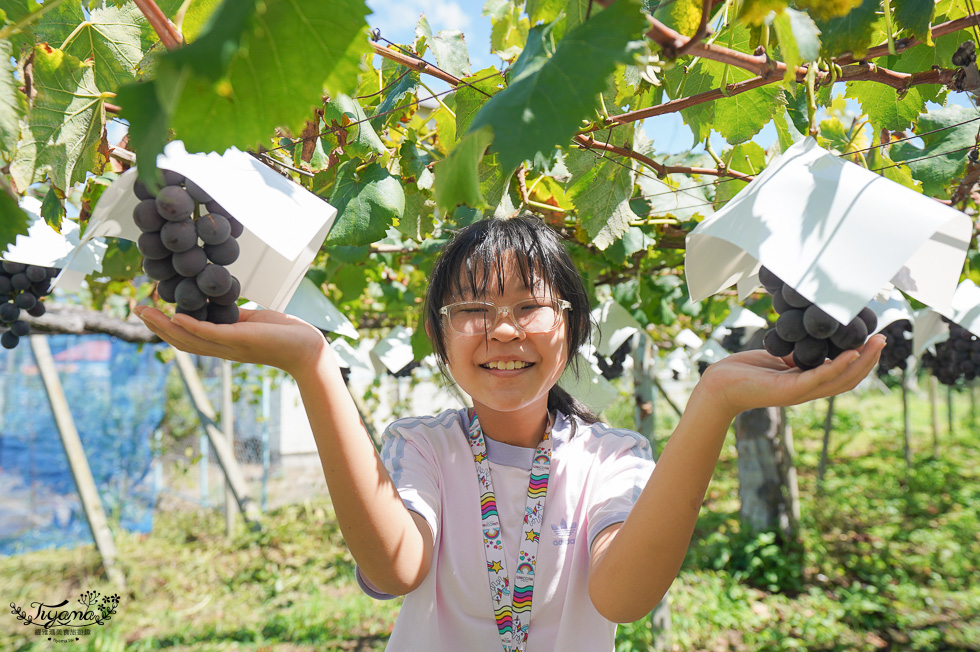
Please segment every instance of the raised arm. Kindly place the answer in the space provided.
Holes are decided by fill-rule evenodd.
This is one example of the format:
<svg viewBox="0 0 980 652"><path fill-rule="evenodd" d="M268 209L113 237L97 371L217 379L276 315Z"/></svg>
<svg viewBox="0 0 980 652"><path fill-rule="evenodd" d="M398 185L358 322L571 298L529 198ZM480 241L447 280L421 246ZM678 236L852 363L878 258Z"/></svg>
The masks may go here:
<svg viewBox="0 0 980 652"><path fill-rule="evenodd" d="M331 348L317 329L301 320L277 312L242 310L239 324L217 325L180 315L171 319L154 308L139 307L136 312L149 328L167 342L187 352L278 367L291 375L297 382L310 422L332 502L346 543L364 575L380 590L395 595L407 593L419 585L428 572L433 546L431 530L422 518L406 509L361 422L355 405L345 385Z"/></svg>
<svg viewBox="0 0 980 652"><path fill-rule="evenodd" d="M884 345L884 336L875 336L858 352L850 351L814 370L801 372L763 351L749 351L733 355L708 367L692 394L680 422L667 443L648 482L625 522L605 529L595 539L591 553L589 592L594 605L603 616L615 622L632 622L644 616L660 601L679 571L690 543L702 502L731 422L738 413L752 408L793 405L851 390L871 371Z"/></svg>

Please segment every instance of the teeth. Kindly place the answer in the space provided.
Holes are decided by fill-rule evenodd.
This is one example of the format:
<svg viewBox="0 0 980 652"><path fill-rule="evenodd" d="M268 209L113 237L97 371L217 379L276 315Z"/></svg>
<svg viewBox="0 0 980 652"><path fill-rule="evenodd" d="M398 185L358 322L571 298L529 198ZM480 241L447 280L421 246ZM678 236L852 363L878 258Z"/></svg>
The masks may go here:
<svg viewBox="0 0 980 652"><path fill-rule="evenodd" d="M530 366L530 363L519 361L492 361L484 365L491 369L509 370L520 369Z"/></svg>

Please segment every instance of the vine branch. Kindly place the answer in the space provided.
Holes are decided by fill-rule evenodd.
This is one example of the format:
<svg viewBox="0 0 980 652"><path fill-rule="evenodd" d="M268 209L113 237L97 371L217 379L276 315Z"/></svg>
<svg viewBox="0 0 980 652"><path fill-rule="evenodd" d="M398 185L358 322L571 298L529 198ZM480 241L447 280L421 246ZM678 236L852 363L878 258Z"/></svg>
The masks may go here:
<svg viewBox="0 0 980 652"><path fill-rule="evenodd" d="M135 3L159 37L161 41L168 50L174 50L181 46L183 39L181 34L176 28L166 17L154 0L134 0Z"/></svg>

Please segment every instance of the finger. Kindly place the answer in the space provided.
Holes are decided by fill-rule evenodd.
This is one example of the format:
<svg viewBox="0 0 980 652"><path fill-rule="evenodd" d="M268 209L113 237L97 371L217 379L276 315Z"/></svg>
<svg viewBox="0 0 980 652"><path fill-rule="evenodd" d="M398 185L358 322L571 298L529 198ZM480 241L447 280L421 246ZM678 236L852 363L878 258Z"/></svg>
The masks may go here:
<svg viewBox="0 0 980 652"><path fill-rule="evenodd" d="M844 352L834 360L812 371L812 375L808 382L814 383L812 389L819 397L828 396L851 390L865 378L877 362L885 342L884 336L875 335L858 350Z"/></svg>
<svg viewBox="0 0 980 652"><path fill-rule="evenodd" d="M190 326L191 322L201 323L185 315L177 315L172 319L153 307L146 307L141 310L135 312L153 332L172 345L189 353L218 357L228 357L233 354L230 348L196 335L188 330L185 326Z"/></svg>

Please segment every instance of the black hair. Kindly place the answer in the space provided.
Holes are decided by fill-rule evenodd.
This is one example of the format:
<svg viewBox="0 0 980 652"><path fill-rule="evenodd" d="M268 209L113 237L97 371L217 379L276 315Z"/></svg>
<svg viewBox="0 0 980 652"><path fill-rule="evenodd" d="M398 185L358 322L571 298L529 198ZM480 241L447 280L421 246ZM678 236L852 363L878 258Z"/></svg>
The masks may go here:
<svg viewBox="0 0 980 652"><path fill-rule="evenodd" d="M578 373L576 352L590 340L592 328L591 307L582 278L557 233L535 216L525 213L509 219L492 218L476 222L458 231L444 248L433 269L424 304L424 319L441 369L446 372L448 358L445 342L445 327L440 310L448 297L460 297L470 290L478 296L485 296L491 283L495 283L498 292L503 292L505 272L502 263L505 253L512 253L522 279L527 287L534 288L536 280L541 281L557 296L568 301L572 307L565 315L568 357L564 366L572 365L572 372ZM556 384L548 391L548 411L560 410L565 415L578 417L587 423L595 423L599 419L590 409Z"/></svg>

